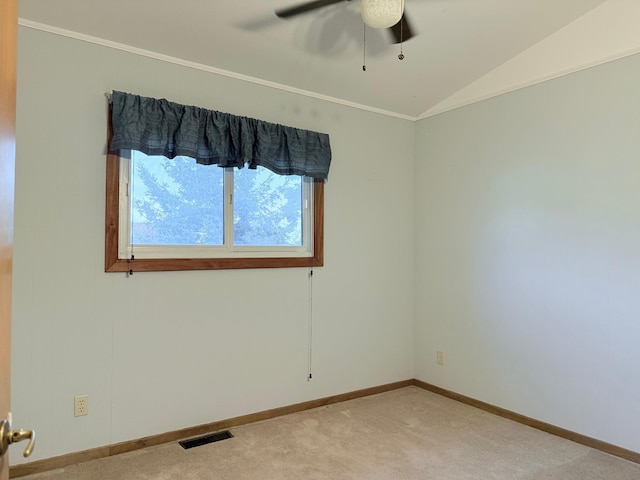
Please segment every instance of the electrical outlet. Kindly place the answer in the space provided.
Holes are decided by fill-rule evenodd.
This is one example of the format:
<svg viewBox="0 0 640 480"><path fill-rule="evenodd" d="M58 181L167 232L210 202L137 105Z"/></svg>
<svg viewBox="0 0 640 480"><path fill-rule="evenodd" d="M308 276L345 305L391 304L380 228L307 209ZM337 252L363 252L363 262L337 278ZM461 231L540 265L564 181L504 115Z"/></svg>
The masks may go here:
<svg viewBox="0 0 640 480"><path fill-rule="evenodd" d="M437 351L437 364L442 365L444 365L444 353L441 351Z"/></svg>
<svg viewBox="0 0 640 480"><path fill-rule="evenodd" d="M74 416L76 417L81 416L88 415L88 395L79 395L74 397Z"/></svg>

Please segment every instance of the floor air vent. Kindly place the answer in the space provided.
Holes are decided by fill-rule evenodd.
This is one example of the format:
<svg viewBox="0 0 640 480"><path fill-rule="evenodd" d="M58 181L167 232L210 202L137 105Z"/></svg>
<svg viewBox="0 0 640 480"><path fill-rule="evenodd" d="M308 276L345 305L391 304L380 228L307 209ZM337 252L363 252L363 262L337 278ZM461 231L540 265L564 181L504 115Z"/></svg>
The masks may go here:
<svg viewBox="0 0 640 480"><path fill-rule="evenodd" d="M234 436L228 431L217 432L219 433L210 434L196 438L178 442L184 449L188 449L232 438Z"/></svg>

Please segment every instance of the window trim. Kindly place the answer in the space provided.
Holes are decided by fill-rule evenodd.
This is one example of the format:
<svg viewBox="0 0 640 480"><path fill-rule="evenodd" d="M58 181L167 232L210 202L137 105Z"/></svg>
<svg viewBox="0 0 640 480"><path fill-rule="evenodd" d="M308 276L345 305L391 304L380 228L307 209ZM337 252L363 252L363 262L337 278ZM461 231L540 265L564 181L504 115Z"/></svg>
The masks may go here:
<svg viewBox="0 0 640 480"><path fill-rule="evenodd" d="M316 267L324 265L324 181L320 179L313 179L313 251L311 256L301 257L239 257L229 258L156 258L136 259L132 262L127 259L120 259L118 254L119 250L120 198L120 155L113 153L107 153L106 166L105 242L105 272L130 272L169 271L270 268ZM111 127L109 122L108 141L111 136Z"/></svg>

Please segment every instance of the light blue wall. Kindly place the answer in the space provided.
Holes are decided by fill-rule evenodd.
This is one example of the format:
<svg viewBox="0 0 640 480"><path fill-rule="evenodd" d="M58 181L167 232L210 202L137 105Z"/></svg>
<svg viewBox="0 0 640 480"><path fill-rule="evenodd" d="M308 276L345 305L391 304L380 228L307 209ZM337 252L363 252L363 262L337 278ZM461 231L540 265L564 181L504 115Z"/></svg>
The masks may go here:
<svg viewBox="0 0 640 480"><path fill-rule="evenodd" d="M32 426L38 433L38 447L31 461L413 377L412 335L413 331L413 123L59 36L22 27L19 32L13 354L13 408L15 424ZM328 133L332 141L333 161L325 193L325 267L316 269L313 282L313 381L307 382L309 288L307 269L142 273L132 276L104 273L105 156L107 105L104 93L116 89ZM73 396L89 394L89 416L73 418ZM297 299L282 302L282 291Z"/></svg>
<svg viewBox="0 0 640 480"><path fill-rule="evenodd" d="M637 420L640 416L640 151L640 55L635 55L423 120L417 125L416 192L415 362L417 378L472 397L592 437L640 452ZM437 350L445 352L445 366L435 364Z"/></svg>

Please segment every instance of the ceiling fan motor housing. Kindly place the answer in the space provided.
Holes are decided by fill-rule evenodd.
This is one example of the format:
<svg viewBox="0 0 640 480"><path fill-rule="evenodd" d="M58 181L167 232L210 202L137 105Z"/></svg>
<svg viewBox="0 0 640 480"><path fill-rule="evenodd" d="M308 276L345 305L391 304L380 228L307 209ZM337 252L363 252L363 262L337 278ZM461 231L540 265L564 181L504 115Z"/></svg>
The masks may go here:
<svg viewBox="0 0 640 480"><path fill-rule="evenodd" d="M404 9L404 0L361 0L360 4L361 14L364 23L373 28L389 28L395 25L401 20Z"/></svg>

